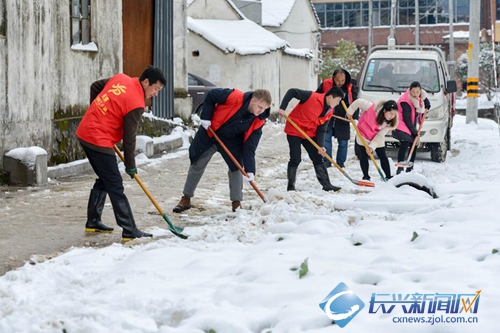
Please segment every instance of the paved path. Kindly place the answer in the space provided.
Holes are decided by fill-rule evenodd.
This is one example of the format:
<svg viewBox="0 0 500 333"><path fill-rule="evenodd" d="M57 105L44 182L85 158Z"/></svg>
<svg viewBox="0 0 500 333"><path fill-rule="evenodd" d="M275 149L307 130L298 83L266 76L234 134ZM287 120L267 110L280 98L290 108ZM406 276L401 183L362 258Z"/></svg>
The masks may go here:
<svg viewBox="0 0 500 333"><path fill-rule="evenodd" d="M116 224L108 197L103 215L103 221L116 229L112 234L85 234L84 229L88 196L95 178L93 172L76 176L54 179L47 186L37 187L0 187L0 275L23 265L28 261L41 261L56 255L72 247L93 246L107 246L115 242L121 242L121 229ZM194 226L202 222L202 217L231 211L228 192L227 167L219 154L214 155L198 188L193 203L195 207L186 214L173 214L172 209L180 199L189 164L187 152L175 159L160 158L138 168L140 177L163 209L170 217L174 224L182 226ZM165 222L137 183L124 174L125 191L130 201L137 224L142 229L157 227L166 228ZM271 164L281 169L283 164L287 162L288 150L284 134L273 129L265 131L257 153L258 161L273 161L259 167L263 168ZM245 197L259 201L249 186L245 186ZM221 203L214 208L213 199ZM284 173L279 178L287 177Z"/></svg>

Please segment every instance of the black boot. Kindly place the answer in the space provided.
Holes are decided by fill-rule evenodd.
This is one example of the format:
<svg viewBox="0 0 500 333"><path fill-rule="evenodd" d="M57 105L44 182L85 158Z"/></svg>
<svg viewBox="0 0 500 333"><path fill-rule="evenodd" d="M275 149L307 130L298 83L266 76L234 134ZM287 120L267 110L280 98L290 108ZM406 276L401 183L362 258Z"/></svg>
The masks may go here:
<svg viewBox="0 0 500 333"><path fill-rule="evenodd" d="M127 199L123 199L113 203L113 208L116 220L118 225L123 228L122 237L122 241L129 241L135 238L148 237L152 237L152 234L143 232L139 230L136 226L134 218L129 203Z"/></svg>
<svg viewBox="0 0 500 333"><path fill-rule="evenodd" d="M111 232L115 229L105 225L101 220L101 218L104 206L106 200L107 192L92 189L90 193L88 204L87 215L87 221L85 227L85 232Z"/></svg>
<svg viewBox="0 0 500 333"><path fill-rule="evenodd" d="M398 167L396 173L398 175L403 172L404 168L402 167Z"/></svg>
<svg viewBox="0 0 500 333"><path fill-rule="evenodd" d="M295 186L297 170L298 167L296 166L292 166L288 165L287 171L288 183L287 187L287 191L295 191Z"/></svg>
<svg viewBox="0 0 500 333"><path fill-rule="evenodd" d="M408 173L413 171L413 167L408 167L406 170L407 174Z"/></svg>
<svg viewBox="0 0 500 333"><path fill-rule="evenodd" d="M318 180L323 187L324 192L325 191L333 191L337 192L342 188L334 186L330 182L329 177L326 166L324 164L314 165L315 173L316 171L316 176Z"/></svg>

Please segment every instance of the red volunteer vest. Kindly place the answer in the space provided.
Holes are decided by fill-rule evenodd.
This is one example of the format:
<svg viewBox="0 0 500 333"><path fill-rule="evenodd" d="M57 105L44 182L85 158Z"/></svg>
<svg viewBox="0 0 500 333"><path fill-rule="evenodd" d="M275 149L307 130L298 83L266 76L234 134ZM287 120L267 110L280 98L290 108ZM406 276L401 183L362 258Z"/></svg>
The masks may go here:
<svg viewBox="0 0 500 333"><path fill-rule="evenodd" d="M108 81L99 95L94 100L91 104L83 117L75 134L81 139L96 146L111 148L123 138L123 118L131 111L138 108L145 108L144 91L138 78L132 78L124 74L117 74Z"/></svg>
<svg viewBox="0 0 500 333"><path fill-rule="evenodd" d="M224 104L217 104L214 110L213 116L211 122L211 126L214 131L216 131L225 123L243 106L244 98L244 93L236 89L231 93ZM259 117L255 117L253 122L249 129L245 132L244 143L256 129L257 130L265 124L265 120L260 119ZM209 137L212 137L212 133L208 132Z"/></svg>
<svg viewBox="0 0 500 333"><path fill-rule="evenodd" d="M290 112L289 116L308 136L312 137L316 136L317 127L329 121L333 114L333 110L330 109L322 118L320 116L324 108L324 94L320 94L313 91L310 97L305 103L300 103ZM285 126L285 133L292 136L296 136L305 139L288 121Z"/></svg>
<svg viewBox="0 0 500 333"><path fill-rule="evenodd" d="M333 79L331 78L327 79L326 78L323 82L323 93L325 93L333 87ZM347 92L349 106L353 102L352 89L353 86L350 82L347 86Z"/></svg>

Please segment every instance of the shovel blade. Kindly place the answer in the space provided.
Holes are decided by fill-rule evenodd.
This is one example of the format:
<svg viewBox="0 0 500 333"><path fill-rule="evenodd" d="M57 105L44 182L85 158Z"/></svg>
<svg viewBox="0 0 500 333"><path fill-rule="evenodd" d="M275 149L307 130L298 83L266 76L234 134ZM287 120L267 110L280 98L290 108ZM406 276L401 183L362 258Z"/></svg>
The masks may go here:
<svg viewBox="0 0 500 333"><path fill-rule="evenodd" d="M369 181L359 180L357 183L357 185L361 186L370 187L375 187L375 183Z"/></svg>
<svg viewBox="0 0 500 333"><path fill-rule="evenodd" d="M395 164L396 167L400 167L405 168L413 167L414 163L410 161L406 161L408 162L399 162Z"/></svg>

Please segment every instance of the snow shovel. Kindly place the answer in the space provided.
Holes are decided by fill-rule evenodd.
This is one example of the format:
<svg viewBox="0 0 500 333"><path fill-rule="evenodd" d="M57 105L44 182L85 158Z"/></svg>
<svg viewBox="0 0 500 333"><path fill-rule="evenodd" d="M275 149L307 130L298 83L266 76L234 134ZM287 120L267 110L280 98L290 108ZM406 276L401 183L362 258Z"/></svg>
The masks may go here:
<svg viewBox="0 0 500 333"><path fill-rule="evenodd" d="M405 162L399 162L395 164L395 166L400 167L406 168L411 167L413 166L413 162L410 161L412 155L420 136L420 132L423 126L428 110L429 109L425 109L424 114L423 112L422 120L419 127L417 134L417 136L415 137L407 159Z"/></svg>
<svg viewBox="0 0 500 333"><path fill-rule="evenodd" d="M209 125L208 130L213 136L226 153L239 170L245 177L248 177L248 175L236 159L225 145L216 134L214 130L213 130ZM252 181L249 181L250 184L263 201L264 203L268 202L264 195L258 188L256 184Z"/></svg>
<svg viewBox="0 0 500 333"><path fill-rule="evenodd" d="M178 226L173 225L166 213L164 213L160 206L146 187L137 174L135 173L134 178L139 184L145 193L149 198L158 211L163 217L167 223L171 232L182 239L186 239L189 237L181 233L185 229ZM114 145L114 149L117 154L124 163L124 157L123 155L116 145Z"/></svg>
<svg viewBox="0 0 500 333"><path fill-rule="evenodd" d="M356 181L355 181L336 163L329 155L325 153L325 157L350 181L354 184L356 185L370 187L375 187L375 184L371 182L362 180ZM284 115L285 119L302 135L318 150L321 150L321 147L315 142L297 125L287 116L289 115Z"/></svg>
<svg viewBox="0 0 500 333"><path fill-rule="evenodd" d="M369 148L364 138L361 134L354 120L350 116L349 120L355 129L367 152L369 156L376 168L383 181L385 182L388 180L385 176L381 169L379 167L374 158L372 153L371 153ZM347 114L347 107L344 101L341 101L341 103Z"/></svg>

